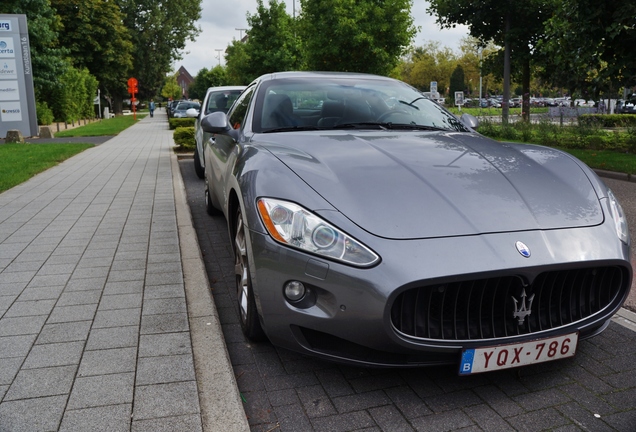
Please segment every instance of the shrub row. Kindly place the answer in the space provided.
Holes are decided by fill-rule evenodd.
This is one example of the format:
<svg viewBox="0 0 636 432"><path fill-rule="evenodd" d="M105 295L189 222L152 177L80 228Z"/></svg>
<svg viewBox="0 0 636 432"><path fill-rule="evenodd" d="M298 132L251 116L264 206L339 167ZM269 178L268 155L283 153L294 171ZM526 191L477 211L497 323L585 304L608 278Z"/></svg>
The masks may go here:
<svg viewBox="0 0 636 432"><path fill-rule="evenodd" d="M169 128L170 130L174 130L179 127L190 127L190 126L194 127L195 122L196 118L169 118Z"/></svg>
<svg viewBox="0 0 636 432"><path fill-rule="evenodd" d="M579 123L587 126L611 128L624 127L636 127L636 115L622 114L613 114L609 115L605 114L584 114L579 117Z"/></svg>
<svg viewBox="0 0 636 432"><path fill-rule="evenodd" d="M561 126L548 121L543 121L537 124L522 122L510 123L506 125L498 124L485 120L480 122L479 133L497 140L512 141L519 141L555 147L578 149L607 150L636 153L636 125L622 130L613 130L609 131L593 121L580 121L578 126Z"/></svg>

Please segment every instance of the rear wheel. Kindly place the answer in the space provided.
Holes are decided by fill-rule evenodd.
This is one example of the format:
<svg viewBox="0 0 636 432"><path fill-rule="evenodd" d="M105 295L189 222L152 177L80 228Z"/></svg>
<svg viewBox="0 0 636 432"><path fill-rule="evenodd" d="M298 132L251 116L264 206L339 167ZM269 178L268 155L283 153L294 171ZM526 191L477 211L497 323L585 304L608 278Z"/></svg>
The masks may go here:
<svg viewBox="0 0 636 432"><path fill-rule="evenodd" d="M249 269L246 237L247 229L243 222L241 211L239 210L236 215L236 232L234 241L235 263L235 276L237 291L237 300L241 327L245 336L251 340L256 341L262 341L266 338L260 323L255 302Z"/></svg>
<svg viewBox="0 0 636 432"><path fill-rule="evenodd" d="M200 158L199 156L198 149L195 145L194 156L194 166L196 175L201 179L203 179L205 174L204 169L200 162Z"/></svg>

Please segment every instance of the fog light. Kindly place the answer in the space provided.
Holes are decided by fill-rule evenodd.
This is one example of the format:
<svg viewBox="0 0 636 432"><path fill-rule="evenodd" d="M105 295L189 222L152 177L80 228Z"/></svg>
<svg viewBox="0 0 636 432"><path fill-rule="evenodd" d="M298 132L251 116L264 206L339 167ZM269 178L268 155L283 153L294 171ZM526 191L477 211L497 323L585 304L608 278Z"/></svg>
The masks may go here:
<svg viewBox="0 0 636 432"><path fill-rule="evenodd" d="M296 281L290 281L285 284L284 288L284 292L285 296L288 300L292 302L296 302L300 300L304 297L306 293L306 289L302 282Z"/></svg>

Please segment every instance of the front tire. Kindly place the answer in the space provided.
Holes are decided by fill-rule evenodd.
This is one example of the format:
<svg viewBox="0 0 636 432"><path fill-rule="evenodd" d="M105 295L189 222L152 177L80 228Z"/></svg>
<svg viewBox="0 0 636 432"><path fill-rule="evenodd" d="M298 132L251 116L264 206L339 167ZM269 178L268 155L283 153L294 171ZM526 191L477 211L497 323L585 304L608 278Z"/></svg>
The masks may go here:
<svg viewBox="0 0 636 432"><path fill-rule="evenodd" d="M255 301L249 268L246 237L247 229L243 221L240 209L236 215L236 225L234 242L235 264L235 276L237 292L237 299L240 322L242 331L247 338L253 341L261 341L266 339L260 323Z"/></svg>
<svg viewBox="0 0 636 432"><path fill-rule="evenodd" d="M205 175L204 167L201 165L198 151L198 147L195 147L194 154L194 167L196 175L201 179L203 179Z"/></svg>

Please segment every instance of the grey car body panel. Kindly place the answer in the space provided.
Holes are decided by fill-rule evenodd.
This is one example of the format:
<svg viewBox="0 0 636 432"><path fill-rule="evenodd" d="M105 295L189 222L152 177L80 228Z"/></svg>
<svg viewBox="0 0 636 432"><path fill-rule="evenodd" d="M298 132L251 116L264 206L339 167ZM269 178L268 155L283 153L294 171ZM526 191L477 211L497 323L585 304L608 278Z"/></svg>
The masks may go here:
<svg viewBox="0 0 636 432"><path fill-rule="evenodd" d="M457 361L462 348L491 345L578 331L588 331L586 338L601 331L624 300L627 293L601 312L569 326L530 335L482 341L421 341L401 335L390 324L391 301L406 289L434 282L513 274L531 282L541 271L600 265L615 265L627 269L631 282L630 247L618 240L614 223L608 216L607 188L591 169L571 156L553 149L533 145L497 143L474 132L315 131L254 134L250 130L252 106L241 130L218 134L216 140L206 142L206 173L216 205L225 213L232 239L230 197L235 195L250 233L246 239L255 298L262 326L272 343L293 350L350 363L397 366L390 362L368 361L314 351L297 329L302 328L317 330L380 352L417 356L405 366ZM269 237L255 207L258 197L271 197L299 203L379 254L382 260L371 268L357 268L281 245ZM282 287L288 280L299 280L316 291L316 303L308 308L295 307L285 300ZM523 257L514 246L520 240L533 251L529 258ZM443 361L426 353L447 355Z"/></svg>
<svg viewBox="0 0 636 432"><path fill-rule="evenodd" d="M201 120L209 113L205 113L205 110L208 105L211 95L220 91L242 91L246 86L221 86L219 87L211 87L207 89L199 114L195 121L195 140L201 166L205 166L204 149L204 145L207 140L211 138L211 134L204 132L200 126Z"/></svg>
<svg viewBox="0 0 636 432"><path fill-rule="evenodd" d="M587 177L570 158L548 148L536 148L534 159L507 144L493 145L492 141L472 133L414 132L371 132L354 134L336 131L317 134L313 132L279 134L276 144L268 144L266 135L254 139L268 149L337 209L373 234L388 238L428 238L485 233L598 225L604 220L598 199Z"/></svg>

